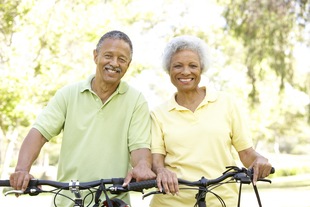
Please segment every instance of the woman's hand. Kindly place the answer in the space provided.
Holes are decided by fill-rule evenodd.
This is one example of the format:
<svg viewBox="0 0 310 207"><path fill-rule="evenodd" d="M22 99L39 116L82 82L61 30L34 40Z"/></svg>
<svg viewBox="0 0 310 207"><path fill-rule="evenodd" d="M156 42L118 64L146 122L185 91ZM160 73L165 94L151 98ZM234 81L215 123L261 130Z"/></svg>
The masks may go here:
<svg viewBox="0 0 310 207"><path fill-rule="evenodd" d="M178 179L175 173L170 171L167 169L163 167L164 168L157 168L156 170L157 176L156 181L157 179L157 185L159 189L160 192L162 192L164 188L164 191L165 193L169 194L169 193L173 195L178 194L179 190L178 183Z"/></svg>

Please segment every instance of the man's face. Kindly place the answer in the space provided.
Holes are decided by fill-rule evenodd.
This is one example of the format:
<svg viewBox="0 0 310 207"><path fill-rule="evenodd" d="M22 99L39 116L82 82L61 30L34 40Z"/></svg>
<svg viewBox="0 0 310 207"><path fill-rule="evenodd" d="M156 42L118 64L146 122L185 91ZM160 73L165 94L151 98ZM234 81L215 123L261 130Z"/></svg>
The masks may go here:
<svg viewBox="0 0 310 207"><path fill-rule="evenodd" d="M131 60L131 52L129 44L122 40L118 39L111 39L109 38L104 40L99 50L99 51L94 50L94 60L97 66L96 69L96 78L105 83L110 84L114 84L118 85L121 79L126 72L130 64Z"/></svg>

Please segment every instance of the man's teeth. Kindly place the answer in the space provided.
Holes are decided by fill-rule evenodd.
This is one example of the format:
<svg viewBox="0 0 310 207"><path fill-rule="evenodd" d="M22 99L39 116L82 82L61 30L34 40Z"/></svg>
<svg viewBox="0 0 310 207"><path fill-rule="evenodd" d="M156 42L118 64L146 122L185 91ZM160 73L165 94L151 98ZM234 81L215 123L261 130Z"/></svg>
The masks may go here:
<svg viewBox="0 0 310 207"><path fill-rule="evenodd" d="M105 69L112 73L117 73L121 72L121 69L117 68L110 68L108 67Z"/></svg>
<svg viewBox="0 0 310 207"><path fill-rule="evenodd" d="M116 73L117 71L113 69L108 68L107 70L110 72Z"/></svg>

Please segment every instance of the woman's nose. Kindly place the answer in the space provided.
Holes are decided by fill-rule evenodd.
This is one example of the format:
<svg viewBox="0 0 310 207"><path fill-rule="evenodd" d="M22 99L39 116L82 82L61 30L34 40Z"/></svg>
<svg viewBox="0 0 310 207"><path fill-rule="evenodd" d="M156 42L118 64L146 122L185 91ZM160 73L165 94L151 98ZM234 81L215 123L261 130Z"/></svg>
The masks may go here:
<svg viewBox="0 0 310 207"><path fill-rule="evenodd" d="M186 66L184 66L182 72L182 74L190 74L190 68Z"/></svg>

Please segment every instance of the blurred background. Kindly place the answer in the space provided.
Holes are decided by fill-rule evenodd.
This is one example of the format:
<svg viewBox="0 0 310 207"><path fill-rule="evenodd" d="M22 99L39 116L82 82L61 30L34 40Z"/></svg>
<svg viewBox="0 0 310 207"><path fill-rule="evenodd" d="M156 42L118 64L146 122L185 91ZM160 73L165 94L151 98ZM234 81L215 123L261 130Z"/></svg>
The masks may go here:
<svg viewBox="0 0 310 207"><path fill-rule="evenodd" d="M170 97L174 91L168 76L161 68L161 53L166 43L174 36L186 34L199 36L209 45L212 65L203 76L202 84L208 85L235 95L247 112L255 146L259 152L269 158L276 169L276 173L270 177L277 181L269 187L285 189L310 188L310 99L310 0L304 0L161 0L151 1L145 0L0 0L0 171L1 179L8 179L16 164L19 149L22 141L40 111L59 88L69 83L84 79L96 71L92 53L100 37L109 30L123 30L133 40L134 52L133 61L124 79L143 93L147 99L151 108ZM32 169L32 174L39 178L55 179L61 135L45 146Z"/></svg>

